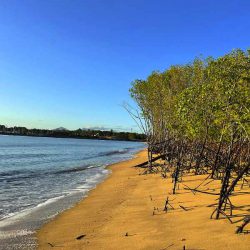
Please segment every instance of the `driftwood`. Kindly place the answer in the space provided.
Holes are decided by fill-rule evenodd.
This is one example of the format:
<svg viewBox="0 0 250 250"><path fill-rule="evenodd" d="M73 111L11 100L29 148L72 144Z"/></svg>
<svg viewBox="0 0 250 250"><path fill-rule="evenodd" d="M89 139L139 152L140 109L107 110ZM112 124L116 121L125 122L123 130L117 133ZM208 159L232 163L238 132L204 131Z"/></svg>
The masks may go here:
<svg viewBox="0 0 250 250"><path fill-rule="evenodd" d="M181 205L178 206L184 210L184 211L188 211L188 209Z"/></svg>
<svg viewBox="0 0 250 250"><path fill-rule="evenodd" d="M79 236L75 238L78 240L80 240L86 236L87 235L79 235Z"/></svg>
<svg viewBox="0 0 250 250"><path fill-rule="evenodd" d="M135 234L129 234L127 231L125 235L126 237L131 236L137 235Z"/></svg>
<svg viewBox="0 0 250 250"><path fill-rule="evenodd" d="M147 168L148 167L147 164L148 166L148 161L146 161L144 162L139 164L134 167ZM165 156L163 155L159 155L161 156L158 156L154 158L152 158L151 163L156 161L157 160L161 159Z"/></svg>
<svg viewBox="0 0 250 250"><path fill-rule="evenodd" d="M245 226L250 223L250 216L246 216L243 221L243 222L241 226L238 226L237 230L236 231L237 234L242 233L244 229Z"/></svg>

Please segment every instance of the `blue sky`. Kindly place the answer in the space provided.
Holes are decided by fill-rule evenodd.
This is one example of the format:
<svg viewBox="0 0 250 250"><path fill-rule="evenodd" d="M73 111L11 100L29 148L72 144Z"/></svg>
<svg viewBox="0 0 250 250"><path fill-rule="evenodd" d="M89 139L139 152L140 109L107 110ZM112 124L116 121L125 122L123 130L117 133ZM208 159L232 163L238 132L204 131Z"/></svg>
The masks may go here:
<svg viewBox="0 0 250 250"><path fill-rule="evenodd" d="M144 78L154 70L163 70L172 64L187 63L195 57L200 55L216 57L228 52L235 48L250 49L250 1L215 0L191 0L187 1L149 0L49 0L0 0L0 124L42 128L54 128L62 126L71 129L86 127L98 127L127 129L134 128L135 124L126 112L121 106L124 101L132 103L128 92L131 82L138 78Z"/></svg>

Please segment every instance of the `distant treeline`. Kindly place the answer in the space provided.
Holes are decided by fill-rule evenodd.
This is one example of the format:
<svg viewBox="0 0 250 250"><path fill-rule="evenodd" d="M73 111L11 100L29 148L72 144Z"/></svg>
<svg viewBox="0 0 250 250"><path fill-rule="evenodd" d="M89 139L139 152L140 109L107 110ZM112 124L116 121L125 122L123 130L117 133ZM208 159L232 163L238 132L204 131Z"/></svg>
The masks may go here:
<svg viewBox="0 0 250 250"><path fill-rule="evenodd" d="M45 129L28 129L25 127L16 127L18 126L11 127L7 127L3 125L0 125L0 134L9 135L33 136L44 137L49 137L68 138L91 139L117 140L138 141L143 141L145 140L145 136L146 135L132 132L117 132L112 130L106 131L99 130L83 129L79 129L71 131L72 130L60 129L51 130Z"/></svg>

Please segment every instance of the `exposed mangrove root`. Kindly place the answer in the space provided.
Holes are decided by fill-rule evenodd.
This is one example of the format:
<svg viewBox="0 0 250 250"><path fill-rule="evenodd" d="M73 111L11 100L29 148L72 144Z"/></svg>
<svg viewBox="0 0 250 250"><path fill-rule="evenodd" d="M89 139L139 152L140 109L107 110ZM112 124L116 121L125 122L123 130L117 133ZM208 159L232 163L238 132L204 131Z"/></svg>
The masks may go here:
<svg viewBox="0 0 250 250"><path fill-rule="evenodd" d="M174 210L174 207L170 204L169 199L169 198L168 196L165 202L165 205L163 211L167 212L169 208L168 206L170 206L170 208Z"/></svg>
<svg viewBox="0 0 250 250"><path fill-rule="evenodd" d="M250 216L246 216L243 221L242 225L237 227L236 233L238 234L243 232L245 226L250 223Z"/></svg>

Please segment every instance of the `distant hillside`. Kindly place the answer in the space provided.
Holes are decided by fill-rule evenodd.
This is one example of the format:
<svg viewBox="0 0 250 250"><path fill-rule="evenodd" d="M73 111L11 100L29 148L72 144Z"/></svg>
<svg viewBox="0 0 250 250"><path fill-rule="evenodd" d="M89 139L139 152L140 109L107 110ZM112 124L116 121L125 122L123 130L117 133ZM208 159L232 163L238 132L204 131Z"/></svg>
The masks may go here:
<svg viewBox="0 0 250 250"><path fill-rule="evenodd" d="M69 130L63 127L59 127L59 128L54 129L54 131L67 131Z"/></svg>

